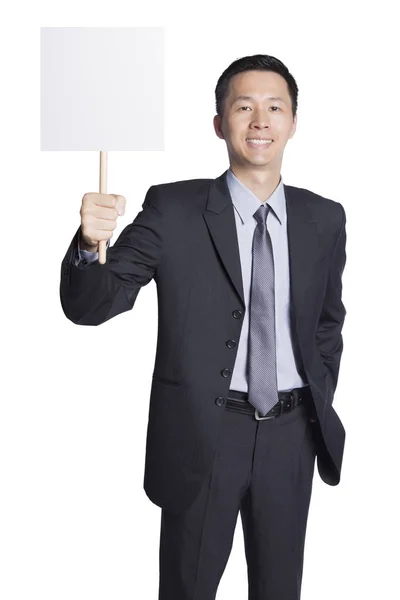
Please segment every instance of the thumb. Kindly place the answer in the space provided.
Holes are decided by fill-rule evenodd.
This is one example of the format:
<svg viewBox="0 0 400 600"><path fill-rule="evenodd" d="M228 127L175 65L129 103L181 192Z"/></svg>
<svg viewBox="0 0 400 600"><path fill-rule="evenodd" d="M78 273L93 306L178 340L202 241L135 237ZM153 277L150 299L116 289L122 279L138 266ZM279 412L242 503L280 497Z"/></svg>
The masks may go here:
<svg viewBox="0 0 400 600"><path fill-rule="evenodd" d="M112 194L116 199L116 207L117 211L120 216L124 214L125 211L126 201L125 197L121 195L113 194Z"/></svg>

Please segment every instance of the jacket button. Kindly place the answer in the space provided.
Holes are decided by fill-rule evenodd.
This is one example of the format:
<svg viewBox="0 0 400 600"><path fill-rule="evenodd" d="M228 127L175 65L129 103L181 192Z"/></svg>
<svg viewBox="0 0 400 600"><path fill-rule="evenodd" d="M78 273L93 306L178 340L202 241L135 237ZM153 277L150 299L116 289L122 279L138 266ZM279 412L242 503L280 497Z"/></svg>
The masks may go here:
<svg viewBox="0 0 400 600"><path fill-rule="evenodd" d="M239 310L234 310L232 313L233 317L236 319L237 319L241 318L242 314L243 313Z"/></svg>
<svg viewBox="0 0 400 600"><path fill-rule="evenodd" d="M236 347L237 343L235 340L227 340L226 345L227 347L231 349Z"/></svg>
<svg viewBox="0 0 400 600"><path fill-rule="evenodd" d="M226 378L231 374L231 370L226 368L221 371L221 375Z"/></svg>
<svg viewBox="0 0 400 600"><path fill-rule="evenodd" d="M217 397L215 400L215 404L218 406L222 406L224 403L224 398L222 397Z"/></svg>
<svg viewBox="0 0 400 600"><path fill-rule="evenodd" d="M68 275L69 273L69 269L67 268L65 268L63 272L64 275Z"/></svg>

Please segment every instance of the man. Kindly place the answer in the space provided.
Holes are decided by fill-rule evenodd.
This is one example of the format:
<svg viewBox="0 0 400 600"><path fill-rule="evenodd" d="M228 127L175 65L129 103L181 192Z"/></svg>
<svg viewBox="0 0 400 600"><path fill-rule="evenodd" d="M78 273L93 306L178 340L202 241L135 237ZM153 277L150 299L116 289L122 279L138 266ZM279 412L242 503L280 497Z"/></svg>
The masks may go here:
<svg viewBox="0 0 400 600"><path fill-rule="evenodd" d="M106 265L97 261L98 241L110 239L123 197L88 193L82 201L82 220L63 261L60 291L64 314L76 324L97 325L133 307L140 288L155 278L159 305L159 332L149 408L144 485L148 497L161 508L160 569L160 600L213 600L231 550L237 517L241 513L248 570L249 596L252 600L298 600L300 596L306 527L316 455L321 479L332 486L339 483L346 430L332 406L343 346L341 332L346 312L341 299L341 277L345 265L346 215L342 205L305 189L284 185L280 174L285 143L295 134L297 119L297 83L282 62L272 56L256 55L238 59L221 75L216 88L217 115L213 119L217 136L226 142L231 168L215 179L198 179L150 186L140 212L108 250Z"/></svg>

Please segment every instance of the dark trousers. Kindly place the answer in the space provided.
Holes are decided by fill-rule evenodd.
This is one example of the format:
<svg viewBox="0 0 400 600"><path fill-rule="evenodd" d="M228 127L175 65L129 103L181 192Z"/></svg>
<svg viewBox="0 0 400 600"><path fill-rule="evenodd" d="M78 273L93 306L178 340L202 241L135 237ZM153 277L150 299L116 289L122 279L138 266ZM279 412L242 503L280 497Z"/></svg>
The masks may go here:
<svg viewBox="0 0 400 600"><path fill-rule="evenodd" d="M217 451L212 470L200 493L191 506L179 515L162 509L161 514L159 600L214 600L231 551L237 519L240 510L244 539L248 578L248 600L300 600L306 526L311 495L316 451L308 409L306 403L272 420L258 421L252 415L239 413L225 407Z"/></svg>

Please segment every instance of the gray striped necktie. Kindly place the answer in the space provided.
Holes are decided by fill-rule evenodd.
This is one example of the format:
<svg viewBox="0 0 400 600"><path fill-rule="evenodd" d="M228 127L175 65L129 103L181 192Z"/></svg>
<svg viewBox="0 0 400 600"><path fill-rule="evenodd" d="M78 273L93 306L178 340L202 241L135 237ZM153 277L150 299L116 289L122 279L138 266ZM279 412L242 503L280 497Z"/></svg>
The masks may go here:
<svg viewBox="0 0 400 600"><path fill-rule="evenodd" d="M248 366L248 401L258 409L261 416L265 416L278 401L276 361L275 312L274 266L272 243L266 224L267 216L271 206L262 204L254 214L257 224L254 233L249 325Z"/></svg>

